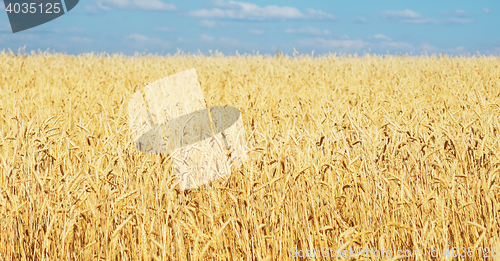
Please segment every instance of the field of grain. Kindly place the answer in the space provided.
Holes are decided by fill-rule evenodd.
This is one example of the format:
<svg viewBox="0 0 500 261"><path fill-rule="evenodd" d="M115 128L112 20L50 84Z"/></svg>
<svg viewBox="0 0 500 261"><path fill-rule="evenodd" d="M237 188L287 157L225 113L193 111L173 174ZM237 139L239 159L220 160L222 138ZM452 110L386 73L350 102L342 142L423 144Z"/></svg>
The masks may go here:
<svg viewBox="0 0 500 261"><path fill-rule="evenodd" d="M182 55L170 56L68 55L40 53L23 56L5 52L0 54L0 248L0 260L279 260L294 259L294 251L320 249L347 250L359 247L375 250L419 250L472 247L474 260L487 259L479 254L480 247L500 247L500 116L500 61L499 57L395 56L338 56L314 57L303 55L277 57L265 56ZM249 148L249 161L226 178L185 192L180 191L169 154L145 154L136 150L129 133L127 103L131 95L152 81L195 67L208 105L230 105L242 111ZM426 256L415 259L429 260Z"/></svg>

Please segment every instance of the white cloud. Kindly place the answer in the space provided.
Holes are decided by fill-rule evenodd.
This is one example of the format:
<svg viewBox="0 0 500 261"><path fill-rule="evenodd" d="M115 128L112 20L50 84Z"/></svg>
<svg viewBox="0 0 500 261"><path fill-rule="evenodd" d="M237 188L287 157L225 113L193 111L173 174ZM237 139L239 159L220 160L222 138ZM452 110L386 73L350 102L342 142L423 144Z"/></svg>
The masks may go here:
<svg viewBox="0 0 500 261"><path fill-rule="evenodd" d="M418 48L419 50L423 52L427 52L429 54L435 53L440 51L440 49L434 46L427 42L423 42Z"/></svg>
<svg viewBox="0 0 500 261"><path fill-rule="evenodd" d="M127 0L96 0L97 4L98 7L102 10L107 11L111 10L111 7L122 8L128 8L129 6L129 1Z"/></svg>
<svg viewBox="0 0 500 261"><path fill-rule="evenodd" d="M449 52L456 53L464 53L466 50L466 48L462 46L458 46L458 47L448 49Z"/></svg>
<svg viewBox="0 0 500 261"><path fill-rule="evenodd" d="M205 35L207 34L202 34L200 37L203 41L212 42L215 38L213 36Z"/></svg>
<svg viewBox="0 0 500 261"><path fill-rule="evenodd" d="M353 21L356 23L367 23L366 19L364 19L366 18L362 16L358 16L356 17L355 17Z"/></svg>
<svg viewBox="0 0 500 261"><path fill-rule="evenodd" d="M470 19L456 18L451 18L446 20L440 21L440 23L445 24L467 24L474 23L474 21Z"/></svg>
<svg viewBox="0 0 500 261"><path fill-rule="evenodd" d="M125 39L130 41L136 46L148 46L152 45L166 47L170 47L169 43L158 38L152 37L148 37L140 34L134 33L125 37Z"/></svg>
<svg viewBox="0 0 500 261"><path fill-rule="evenodd" d="M414 45L406 42L395 42L385 41L380 44L381 47L387 49L389 46L393 51L395 50L399 50L405 52L412 52L414 49ZM375 47L377 47L377 44L374 44Z"/></svg>
<svg viewBox="0 0 500 261"><path fill-rule="evenodd" d="M399 21L405 23L418 24L437 24L438 22L438 20L429 18L420 18L416 19L407 19L401 20Z"/></svg>
<svg viewBox="0 0 500 261"><path fill-rule="evenodd" d="M491 9L487 8L483 8L483 12L486 13L490 13L491 11Z"/></svg>
<svg viewBox="0 0 500 261"><path fill-rule="evenodd" d="M174 4L167 4L159 0L96 0L97 6L100 10L107 11L111 10L112 8L127 9L153 10L158 11L173 11L178 10ZM94 7L86 8L88 12L93 13L97 12Z"/></svg>
<svg viewBox="0 0 500 261"><path fill-rule="evenodd" d="M0 22L0 31L5 31L12 32L12 30L10 24L7 22Z"/></svg>
<svg viewBox="0 0 500 261"><path fill-rule="evenodd" d="M250 53L254 50L261 50L264 48L268 47L268 46L253 42L247 41L242 41L234 38L224 37L216 37L209 35L205 34L201 34L197 39L192 39L188 40L184 39L181 40L193 43L196 42L203 45L203 48L209 49L220 50L246 52ZM272 48L269 49L272 50Z"/></svg>
<svg viewBox="0 0 500 261"><path fill-rule="evenodd" d="M373 38L381 40L385 40L390 41L392 40L388 37L382 34L377 34L373 36Z"/></svg>
<svg viewBox="0 0 500 261"><path fill-rule="evenodd" d="M86 29L78 27L72 27L67 30L67 31L71 33L82 33L87 31Z"/></svg>
<svg viewBox="0 0 500 261"><path fill-rule="evenodd" d="M81 43L90 44L94 41L92 39L84 37L80 37L72 36L74 37L70 37L70 41L77 43Z"/></svg>
<svg viewBox="0 0 500 261"><path fill-rule="evenodd" d="M239 40L231 38L225 37L221 37L215 41L217 42L217 43L227 48L233 48L237 50L249 50L247 51L253 50L257 50L262 49L262 46L256 43L248 42L243 42Z"/></svg>
<svg viewBox="0 0 500 261"><path fill-rule="evenodd" d="M138 7L139 9L148 10L168 11L173 11L177 10L177 9L174 4L167 4L159 0L133 0L134 5Z"/></svg>
<svg viewBox="0 0 500 261"><path fill-rule="evenodd" d="M405 23L416 24L445 24L449 25L458 24L467 24L475 22L471 19L455 18L443 19L441 20L425 17L419 13L413 11L408 9L398 11L386 11L382 12L381 17L386 20L389 21ZM463 15L465 14L461 10L457 10L449 14L449 16L454 15L452 16Z"/></svg>
<svg viewBox="0 0 500 261"><path fill-rule="evenodd" d="M458 17L467 17L469 16L466 11L462 10L453 10L455 11L444 12L441 14L445 16Z"/></svg>
<svg viewBox="0 0 500 261"><path fill-rule="evenodd" d="M404 10L396 11L392 11L390 10L382 12L382 13L381 17L387 20L400 22L407 23L421 24L438 23L438 21L434 19L424 17L424 16L417 12L407 9Z"/></svg>
<svg viewBox="0 0 500 261"><path fill-rule="evenodd" d="M450 25L465 24L469 24L474 22L473 20L469 19L457 18L453 18L441 20L434 19L428 18L424 18L420 19L414 19L405 21L401 21L405 23L422 24L443 24Z"/></svg>
<svg viewBox="0 0 500 261"><path fill-rule="evenodd" d="M322 19L329 20L336 20L336 18L335 16L324 12L320 10L316 10L309 8L304 11L309 19L315 19L324 20Z"/></svg>
<svg viewBox="0 0 500 261"><path fill-rule="evenodd" d="M296 19L334 20L335 20L335 16L332 15L319 10L310 9L306 9L304 13L294 7L270 5L262 7L252 3L233 1L216 0L214 3L215 8L210 9L203 9L189 12L188 15L192 17L203 18L223 18L228 19L251 20Z"/></svg>
<svg viewBox="0 0 500 261"><path fill-rule="evenodd" d="M77 27L72 27L68 29L64 29L56 28L53 30L55 33L82 33L86 32L86 29Z"/></svg>
<svg viewBox="0 0 500 261"><path fill-rule="evenodd" d="M229 9L234 8L238 8L240 4L234 1L216 0L213 1L213 5L214 7L227 8Z"/></svg>
<svg viewBox="0 0 500 261"><path fill-rule="evenodd" d="M462 46L457 46L459 47L445 49L441 48L439 48L427 42L425 42L416 48L417 51L422 52L426 52L429 54L435 54L443 52L443 53L452 54L464 54L466 50L466 48Z"/></svg>
<svg viewBox="0 0 500 261"><path fill-rule="evenodd" d="M219 40L219 42L225 44L225 45L236 46L241 46L242 44L243 43L238 40L233 38L224 37L221 37Z"/></svg>
<svg viewBox="0 0 500 261"><path fill-rule="evenodd" d="M424 42L417 46L415 46L412 44L404 42L392 42L388 41L386 42L382 42L380 47L376 45L378 44L374 44L373 47L376 48L389 49L393 51L410 52L415 54L419 54L426 53L429 55L434 53L438 53L443 52L450 54L459 54L464 53L466 49L461 46L454 48L445 49L437 47L428 42Z"/></svg>
<svg viewBox="0 0 500 261"><path fill-rule="evenodd" d="M77 44L69 43L70 38L59 38L45 37L44 34L46 33L14 34L8 33L10 34L0 34L0 42L4 43L3 47L7 52L9 47L14 53L18 53L20 47L26 46L25 52L21 50L21 53L29 53L30 49L38 52L37 50L45 50L49 49L49 52L55 51L58 52L63 52L67 50L72 47L79 45Z"/></svg>
<svg viewBox="0 0 500 261"><path fill-rule="evenodd" d="M327 30L323 30L313 27L305 27L303 28L294 28L296 29L290 28L285 30L286 33L291 34L301 34L320 35L327 35L331 34L331 32Z"/></svg>
<svg viewBox="0 0 500 261"><path fill-rule="evenodd" d="M137 41L147 41L148 39L148 37L146 36L135 33L130 35L124 38L127 39L131 39Z"/></svg>
<svg viewBox="0 0 500 261"><path fill-rule="evenodd" d="M382 13L382 17L388 19L417 19L422 18L422 15L418 13L408 9L404 9L406 10L396 11L385 11Z"/></svg>
<svg viewBox="0 0 500 261"><path fill-rule="evenodd" d="M199 24L199 26L206 28L213 28L215 27L217 23L215 21L209 20L202 20Z"/></svg>
<svg viewBox="0 0 500 261"><path fill-rule="evenodd" d="M367 44L360 39L356 40L346 40L326 39L318 37L311 39L303 39L298 41L298 44L302 46L317 48L322 49L346 52L349 52L361 49Z"/></svg>
<svg viewBox="0 0 500 261"><path fill-rule="evenodd" d="M154 31L161 32L175 32L175 30L167 27L156 27L155 26Z"/></svg>
<svg viewBox="0 0 500 261"><path fill-rule="evenodd" d="M249 33L256 35L260 35L264 33L264 32L263 30L255 29L251 29L250 28Z"/></svg>
<svg viewBox="0 0 500 261"><path fill-rule="evenodd" d="M94 6L89 5L85 6L85 9L86 13L91 14L98 14L100 10L101 9L97 6Z"/></svg>
<svg viewBox="0 0 500 261"><path fill-rule="evenodd" d="M377 34L378 35L368 38L371 39L377 39L377 41L372 41L360 39L349 39L345 40L340 38L336 39L327 39L319 37L314 38L302 39L295 42L295 45L302 48L311 48L319 52L321 52L361 53L365 51L380 53L385 53L388 51L392 53L396 52L401 53L406 53L421 52L425 51L430 52L437 52L439 49L433 46L428 43L424 43L416 48L412 43L397 41L393 41L385 35ZM289 45L290 49L293 45Z"/></svg>

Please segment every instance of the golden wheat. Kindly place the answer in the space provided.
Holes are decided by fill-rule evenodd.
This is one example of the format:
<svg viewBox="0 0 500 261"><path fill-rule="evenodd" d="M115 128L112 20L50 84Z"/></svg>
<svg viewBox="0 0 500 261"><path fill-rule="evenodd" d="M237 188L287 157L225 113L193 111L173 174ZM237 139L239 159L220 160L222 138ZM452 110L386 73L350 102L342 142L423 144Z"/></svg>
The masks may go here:
<svg viewBox="0 0 500 261"><path fill-rule="evenodd" d="M306 55L291 57L201 55L133 56L85 54L80 56L40 53L23 56L5 52L0 54L0 139L0 258L6 260L108 259L117 260L273 260L295 259L291 250L331 249L340 250L362 247L368 249L410 250L459 247L499 247L500 174L500 61L499 57L395 56L338 56L311 57ZM129 133L127 103L132 94L151 82L191 68L196 69L208 105L230 105L242 111L251 158L228 177L186 192L180 191L168 154L143 154L136 150ZM476 251L473 259L487 259Z"/></svg>

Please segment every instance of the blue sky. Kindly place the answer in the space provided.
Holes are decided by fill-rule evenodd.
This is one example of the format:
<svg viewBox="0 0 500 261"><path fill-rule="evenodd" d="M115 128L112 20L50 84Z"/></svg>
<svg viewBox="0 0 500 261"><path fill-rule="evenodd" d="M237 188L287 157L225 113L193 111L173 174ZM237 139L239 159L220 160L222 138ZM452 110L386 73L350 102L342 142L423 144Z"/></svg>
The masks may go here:
<svg viewBox="0 0 500 261"><path fill-rule="evenodd" d="M365 52L381 54L410 53L418 56L425 51L429 54L445 53L450 55L471 54L499 55L500 51L500 1L344 1L300 1L296 0L240 1L214 0L209 1L133 0L80 0L79 4L67 14L41 26L13 34L3 5L0 5L0 50L11 48L15 52L21 47L26 46L26 51L42 49L73 54L92 52L123 53L129 55L139 52L164 54L175 53L179 50L193 53L219 50L225 54L248 53L274 54L277 48L291 55L295 49L300 53L335 53L361 54Z"/></svg>

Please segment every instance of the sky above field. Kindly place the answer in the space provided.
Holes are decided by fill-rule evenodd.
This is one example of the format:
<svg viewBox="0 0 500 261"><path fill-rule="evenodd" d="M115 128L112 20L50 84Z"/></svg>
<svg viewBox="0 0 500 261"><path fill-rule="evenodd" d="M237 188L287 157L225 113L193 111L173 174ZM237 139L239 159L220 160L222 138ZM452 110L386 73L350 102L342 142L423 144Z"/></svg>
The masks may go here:
<svg viewBox="0 0 500 261"><path fill-rule="evenodd" d="M139 52L165 54L179 51L208 54L217 50L225 54L246 53L275 54L278 48L290 56L293 52L321 54L330 53L364 54L362 53L420 55L424 52L450 55L473 54L500 55L500 1L463 1L453 0L431 1L320 1L286 0L231 1L221 0L210 1L198 0L181 1L163 0L80 0L79 4L67 14L50 22L28 30L13 34L4 5L0 5L0 50L11 48L15 53L21 47L26 46L25 50L47 50L72 54L91 52L121 53L129 55Z"/></svg>

